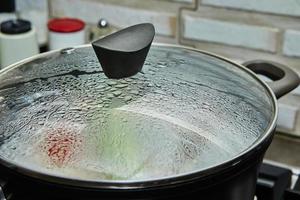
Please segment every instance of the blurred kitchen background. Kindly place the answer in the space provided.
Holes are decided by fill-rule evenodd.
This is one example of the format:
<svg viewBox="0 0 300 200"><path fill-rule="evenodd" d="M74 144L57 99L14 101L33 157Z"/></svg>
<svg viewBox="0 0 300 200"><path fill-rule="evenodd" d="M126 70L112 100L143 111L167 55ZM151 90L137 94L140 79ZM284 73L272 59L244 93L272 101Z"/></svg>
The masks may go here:
<svg viewBox="0 0 300 200"><path fill-rule="evenodd" d="M47 24L50 19L68 17L81 19L85 24L85 43L102 35L107 34L118 29L138 23L149 22L154 24L157 32L155 41L159 42L185 45L205 50L228 57L240 63L248 60L259 59L265 59L279 62L291 67L300 74L300 1L294 0L167 0L38 0L15 0L15 10L3 7L5 0L1 0L0 7L0 23L10 19L22 18L30 21L35 28L37 36L37 41L41 52L46 51L49 47L48 28ZM290 94L279 100L279 114L277 134L266 156L269 159L300 167L300 111L300 89L299 87ZM99 29L99 19L105 19L100 22L100 33Z"/></svg>

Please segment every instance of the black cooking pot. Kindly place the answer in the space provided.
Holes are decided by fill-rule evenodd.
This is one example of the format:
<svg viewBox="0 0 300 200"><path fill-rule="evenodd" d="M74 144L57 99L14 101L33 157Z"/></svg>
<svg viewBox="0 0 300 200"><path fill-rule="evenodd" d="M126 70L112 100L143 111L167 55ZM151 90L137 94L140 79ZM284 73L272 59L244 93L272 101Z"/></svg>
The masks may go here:
<svg viewBox="0 0 300 200"><path fill-rule="evenodd" d="M151 25L144 25L132 27L107 38L93 43L97 56L89 45L44 53L17 63L0 72L0 159L1 167L9 178L14 180L24 188L33 188L50 196L70 197L76 195L77 199L88 199L94 197L113 199L179 199L197 197L203 199L242 200L252 200L254 196L258 168L274 134L278 110L276 100L299 85L299 76L288 68L276 63L265 61L253 61L240 65L222 57L206 52L180 46L151 44L153 38ZM251 71L270 77L274 82L266 84ZM130 42L130 35L134 36L136 42ZM150 47L149 54L144 64L145 58ZM147 32L146 36L138 31Z"/></svg>

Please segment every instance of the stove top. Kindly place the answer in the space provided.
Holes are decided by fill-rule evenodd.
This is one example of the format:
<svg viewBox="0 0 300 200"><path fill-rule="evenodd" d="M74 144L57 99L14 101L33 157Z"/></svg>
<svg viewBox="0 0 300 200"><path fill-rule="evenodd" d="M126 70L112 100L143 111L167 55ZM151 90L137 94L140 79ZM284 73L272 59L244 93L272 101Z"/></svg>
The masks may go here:
<svg viewBox="0 0 300 200"><path fill-rule="evenodd" d="M263 164L260 169L257 184L256 192L257 200L300 200L300 168L293 167L283 164L271 161L265 160Z"/></svg>
<svg viewBox="0 0 300 200"><path fill-rule="evenodd" d="M256 195L255 200L300 200L300 168L297 168L282 164L266 160L265 160L259 171L259 176L257 182ZM0 175L0 200L12 200L35 199L39 197L38 199L56 199L52 197L47 197L43 191L38 190L32 191L28 191L20 187L16 187L11 181L5 181Z"/></svg>

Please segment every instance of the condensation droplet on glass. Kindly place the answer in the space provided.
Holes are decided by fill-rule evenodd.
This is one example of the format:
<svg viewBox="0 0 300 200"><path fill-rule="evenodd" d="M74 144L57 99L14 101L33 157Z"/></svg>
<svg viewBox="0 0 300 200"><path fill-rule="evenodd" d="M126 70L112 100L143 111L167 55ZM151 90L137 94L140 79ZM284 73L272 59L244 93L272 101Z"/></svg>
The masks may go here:
<svg viewBox="0 0 300 200"><path fill-rule="evenodd" d="M128 86L127 84L118 84L114 87L119 88L124 88Z"/></svg>
<svg viewBox="0 0 300 200"><path fill-rule="evenodd" d="M106 83L110 86L116 85L118 83L115 81L111 81L111 80Z"/></svg>
<svg viewBox="0 0 300 200"><path fill-rule="evenodd" d="M140 94L139 93L139 91L135 90L131 90L130 93L136 95Z"/></svg>
<svg viewBox="0 0 300 200"><path fill-rule="evenodd" d="M155 90L154 92L157 94L165 95L167 93L161 90Z"/></svg>
<svg viewBox="0 0 300 200"><path fill-rule="evenodd" d="M107 99L108 98L110 99L114 97L114 94L110 93L108 93L107 95Z"/></svg>
<svg viewBox="0 0 300 200"><path fill-rule="evenodd" d="M157 67L160 68L165 68L166 66L167 65L158 64Z"/></svg>
<svg viewBox="0 0 300 200"><path fill-rule="evenodd" d="M115 96L116 96L116 97L121 95L122 93L122 92L118 90L111 93Z"/></svg>
<svg viewBox="0 0 300 200"><path fill-rule="evenodd" d="M156 83L155 82L155 86L159 88L161 88L161 85Z"/></svg>
<svg viewBox="0 0 300 200"><path fill-rule="evenodd" d="M103 85L98 85L94 87L97 89L103 89L107 86Z"/></svg>
<svg viewBox="0 0 300 200"><path fill-rule="evenodd" d="M125 96L124 99L125 101L129 101L133 99L132 98L131 96Z"/></svg>

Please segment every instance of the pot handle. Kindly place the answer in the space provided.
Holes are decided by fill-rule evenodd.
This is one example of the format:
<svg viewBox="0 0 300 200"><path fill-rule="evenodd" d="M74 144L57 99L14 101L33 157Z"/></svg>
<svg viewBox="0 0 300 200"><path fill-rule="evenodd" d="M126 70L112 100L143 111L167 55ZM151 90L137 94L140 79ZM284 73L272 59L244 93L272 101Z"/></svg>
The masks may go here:
<svg viewBox="0 0 300 200"><path fill-rule="evenodd" d="M277 99L293 90L294 89L300 84L300 79L296 72L295 72L288 67L285 66L281 64L275 62L263 60L254 60L252 61L248 61L242 64L243 65L249 69L257 74L265 75L266 76L273 80L273 82L268 83L268 84L273 91Z"/></svg>

